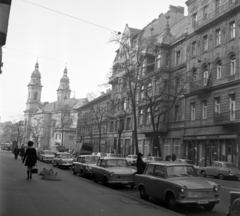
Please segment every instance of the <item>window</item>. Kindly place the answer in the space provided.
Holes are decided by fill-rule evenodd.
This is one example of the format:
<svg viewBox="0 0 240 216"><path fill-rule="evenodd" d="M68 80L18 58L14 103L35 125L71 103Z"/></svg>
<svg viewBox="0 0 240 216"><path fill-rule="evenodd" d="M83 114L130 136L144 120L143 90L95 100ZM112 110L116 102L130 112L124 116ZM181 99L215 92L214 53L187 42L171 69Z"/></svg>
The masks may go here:
<svg viewBox="0 0 240 216"><path fill-rule="evenodd" d="M195 40L192 44L192 55L195 56L196 56L196 42Z"/></svg>
<svg viewBox="0 0 240 216"><path fill-rule="evenodd" d="M146 66L144 62L142 65L142 71L141 75L144 76L145 76L146 72Z"/></svg>
<svg viewBox="0 0 240 216"><path fill-rule="evenodd" d="M34 100L37 100L37 97L38 95L36 91L34 94Z"/></svg>
<svg viewBox="0 0 240 216"><path fill-rule="evenodd" d="M220 113L220 97L216 98L215 99L215 115L219 115Z"/></svg>
<svg viewBox="0 0 240 216"><path fill-rule="evenodd" d="M204 68L203 79L203 85L206 86L208 85L208 72L207 67Z"/></svg>
<svg viewBox="0 0 240 216"><path fill-rule="evenodd" d="M235 38L235 22L234 21L230 23L230 37L231 39Z"/></svg>
<svg viewBox="0 0 240 216"><path fill-rule="evenodd" d="M154 165L148 165L146 169L145 174L152 175L153 175Z"/></svg>
<svg viewBox="0 0 240 216"><path fill-rule="evenodd" d="M195 103L192 103L191 106L191 120L195 120Z"/></svg>
<svg viewBox="0 0 240 216"><path fill-rule="evenodd" d="M150 98L152 95L152 83L150 82L147 87L147 94Z"/></svg>
<svg viewBox="0 0 240 216"><path fill-rule="evenodd" d="M58 139L58 134L55 134L55 139Z"/></svg>
<svg viewBox="0 0 240 216"><path fill-rule="evenodd" d="M177 123L180 119L179 112L179 106L175 106L175 120Z"/></svg>
<svg viewBox="0 0 240 216"><path fill-rule="evenodd" d="M203 20L206 20L207 19L208 7L209 6L205 6L203 9Z"/></svg>
<svg viewBox="0 0 240 216"><path fill-rule="evenodd" d="M202 119L207 119L207 101L203 101L202 104Z"/></svg>
<svg viewBox="0 0 240 216"><path fill-rule="evenodd" d="M157 56L157 68L160 68L161 64L161 55L159 53Z"/></svg>
<svg viewBox="0 0 240 216"><path fill-rule="evenodd" d="M110 123L110 132L113 132L113 125L114 125L112 120Z"/></svg>
<svg viewBox="0 0 240 216"><path fill-rule="evenodd" d="M74 136L69 136L69 140L72 141L74 140Z"/></svg>
<svg viewBox="0 0 240 216"><path fill-rule="evenodd" d="M221 0L216 0L216 12L219 13L220 13L220 11L221 7L220 9L221 4Z"/></svg>
<svg viewBox="0 0 240 216"><path fill-rule="evenodd" d="M140 126L143 125L143 110L140 110L139 115L139 124Z"/></svg>
<svg viewBox="0 0 240 216"><path fill-rule="evenodd" d="M196 13L192 15L192 18L193 28L197 27L197 13Z"/></svg>
<svg viewBox="0 0 240 216"><path fill-rule="evenodd" d="M146 115L147 113L146 118L146 124L149 125L150 125L151 121L151 117L150 108L149 109L148 107L147 111Z"/></svg>
<svg viewBox="0 0 240 216"><path fill-rule="evenodd" d="M165 177L165 171L164 166L155 166L155 170L154 175L158 177Z"/></svg>
<svg viewBox="0 0 240 216"><path fill-rule="evenodd" d="M131 118L127 118L126 121L126 130L130 130L131 128Z"/></svg>
<svg viewBox="0 0 240 216"><path fill-rule="evenodd" d="M222 66L221 61L218 61L217 64L217 79L221 79L222 77Z"/></svg>
<svg viewBox="0 0 240 216"><path fill-rule="evenodd" d="M193 68L193 82L196 82L197 80L197 72L196 68Z"/></svg>
<svg viewBox="0 0 240 216"><path fill-rule="evenodd" d="M230 116L230 121L234 121L236 118L235 119L236 116L235 115L236 107L235 94L231 94L229 97L229 102Z"/></svg>
<svg viewBox="0 0 240 216"><path fill-rule="evenodd" d="M221 44L221 31L222 30L218 29L216 31L216 46L222 45Z"/></svg>
<svg viewBox="0 0 240 216"><path fill-rule="evenodd" d="M180 50L176 52L176 65L179 65L181 60L181 51Z"/></svg>
<svg viewBox="0 0 240 216"><path fill-rule="evenodd" d="M236 74L236 57L233 55L232 55L230 64L231 70L230 71L230 75L232 75Z"/></svg>
<svg viewBox="0 0 240 216"><path fill-rule="evenodd" d="M141 88L141 92L140 99L143 100L145 95L145 87L143 85Z"/></svg>
<svg viewBox="0 0 240 216"><path fill-rule="evenodd" d="M203 51L207 51L208 49L208 36L207 35L203 37Z"/></svg>

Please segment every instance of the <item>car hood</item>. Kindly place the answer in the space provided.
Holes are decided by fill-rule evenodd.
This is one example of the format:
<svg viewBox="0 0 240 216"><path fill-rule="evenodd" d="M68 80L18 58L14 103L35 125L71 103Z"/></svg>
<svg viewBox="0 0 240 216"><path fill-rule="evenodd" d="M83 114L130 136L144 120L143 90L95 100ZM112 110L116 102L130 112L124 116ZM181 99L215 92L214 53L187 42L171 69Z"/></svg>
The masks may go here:
<svg viewBox="0 0 240 216"><path fill-rule="evenodd" d="M116 174L132 174L136 172L134 169L127 167L109 167L111 168L106 168L108 171L113 172Z"/></svg>
<svg viewBox="0 0 240 216"><path fill-rule="evenodd" d="M240 174L240 170L239 170L236 168L226 168L231 171L232 171L233 174Z"/></svg>
<svg viewBox="0 0 240 216"><path fill-rule="evenodd" d="M213 186L215 183L208 181L198 177L183 177L179 178L175 178L170 180L176 183L180 184L187 187L189 189L208 189L213 188Z"/></svg>

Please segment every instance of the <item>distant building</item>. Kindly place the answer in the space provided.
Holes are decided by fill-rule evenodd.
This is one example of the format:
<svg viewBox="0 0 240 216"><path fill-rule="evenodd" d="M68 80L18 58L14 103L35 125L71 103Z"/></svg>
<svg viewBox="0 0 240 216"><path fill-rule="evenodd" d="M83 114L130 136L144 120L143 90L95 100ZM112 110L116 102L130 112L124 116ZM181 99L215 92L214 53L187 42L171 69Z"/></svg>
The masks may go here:
<svg viewBox="0 0 240 216"><path fill-rule="evenodd" d="M77 118L76 109L80 107L85 104L88 100L85 98L82 99L70 98L71 90L70 91L69 79L67 75L67 70L65 67L64 73L60 81L59 89L58 87L57 92L57 101L51 103L47 102L41 103L41 94L42 88L41 79L41 75L39 71L39 65L40 64L36 63L35 68L31 75L31 79L28 85L28 97L26 105L25 114L25 142L28 140L32 140L35 142L35 146L40 148L47 149L54 147L52 146L63 145L67 149L75 149L76 143L76 134Z"/></svg>

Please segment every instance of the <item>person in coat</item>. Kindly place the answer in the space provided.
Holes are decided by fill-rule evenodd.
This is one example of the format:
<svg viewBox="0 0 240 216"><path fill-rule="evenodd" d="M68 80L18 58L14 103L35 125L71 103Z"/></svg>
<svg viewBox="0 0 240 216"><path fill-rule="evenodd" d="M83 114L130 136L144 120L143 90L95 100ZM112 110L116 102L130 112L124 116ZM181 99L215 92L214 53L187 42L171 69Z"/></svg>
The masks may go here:
<svg viewBox="0 0 240 216"><path fill-rule="evenodd" d="M176 159L176 154L174 152L172 155L172 161L175 161Z"/></svg>
<svg viewBox="0 0 240 216"><path fill-rule="evenodd" d="M28 142L28 147L26 151L23 159L23 164L25 161L25 166L27 166L27 179L32 179L32 169L35 165L37 160L37 155L36 150L37 149L33 148L33 144L35 144L31 141Z"/></svg>
<svg viewBox="0 0 240 216"><path fill-rule="evenodd" d="M142 153L138 153L137 162L136 161L137 170L137 174L143 174L144 170L145 170L146 164L142 159L143 154Z"/></svg>
<svg viewBox="0 0 240 216"><path fill-rule="evenodd" d="M18 158L19 150L17 145L14 150L14 156L16 160Z"/></svg>

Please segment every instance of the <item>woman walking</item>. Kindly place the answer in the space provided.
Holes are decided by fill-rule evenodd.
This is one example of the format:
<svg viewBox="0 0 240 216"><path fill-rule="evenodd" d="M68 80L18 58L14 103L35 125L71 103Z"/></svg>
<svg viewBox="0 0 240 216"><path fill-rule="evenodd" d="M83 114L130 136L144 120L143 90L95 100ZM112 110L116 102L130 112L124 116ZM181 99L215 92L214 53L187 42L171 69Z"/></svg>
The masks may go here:
<svg viewBox="0 0 240 216"><path fill-rule="evenodd" d="M25 166L27 166L27 179L32 179L32 167L34 167L36 163L37 159L37 154L35 148L33 148L33 144L35 144L31 141L28 142L28 147L26 151L23 159L23 164L25 161Z"/></svg>

